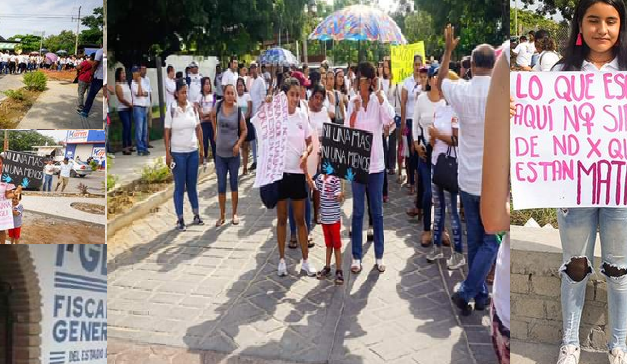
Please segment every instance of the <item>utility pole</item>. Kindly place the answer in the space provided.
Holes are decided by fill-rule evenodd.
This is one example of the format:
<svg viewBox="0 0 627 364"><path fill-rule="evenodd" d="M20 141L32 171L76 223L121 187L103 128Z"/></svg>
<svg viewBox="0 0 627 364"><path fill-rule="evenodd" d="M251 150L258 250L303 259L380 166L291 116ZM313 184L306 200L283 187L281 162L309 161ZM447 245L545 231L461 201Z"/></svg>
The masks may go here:
<svg viewBox="0 0 627 364"><path fill-rule="evenodd" d="M76 39L75 44L75 50L74 55L78 54L77 53L78 46L79 30L81 19L81 10L82 6L79 6L78 13L78 18L72 18L72 20L76 19L77 21Z"/></svg>

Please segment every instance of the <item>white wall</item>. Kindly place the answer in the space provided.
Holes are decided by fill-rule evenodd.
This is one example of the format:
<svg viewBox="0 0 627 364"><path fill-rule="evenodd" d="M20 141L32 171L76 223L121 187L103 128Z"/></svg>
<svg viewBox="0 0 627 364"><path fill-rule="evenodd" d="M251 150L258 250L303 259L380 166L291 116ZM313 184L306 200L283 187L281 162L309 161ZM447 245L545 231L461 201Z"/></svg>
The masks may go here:
<svg viewBox="0 0 627 364"><path fill-rule="evenodd" d="M166 66L161 69L163 75L164 85L163 90L164 100L165 102L165 79L167 76L166 70L168 65L172 65L175 69L175 72L184 72L186 67L193 61L196 61L199 65L199 73L205 76L209 76L212 82L212 86L215 75L215 68L218 63L217 57L190 56L186 55L182 56L175 55L171 55L166 58ZM147 68L147 76L150 80L153 91L153 106L158 106L158 89L157 68ZM118 62L113 67L108 69L108 79L114 81L110 83L114 85L115 75L115 69L121 67L125 68L123 64ZM110 99L110 106L112 110L117 108L117 100L114 94Z"/></svg>

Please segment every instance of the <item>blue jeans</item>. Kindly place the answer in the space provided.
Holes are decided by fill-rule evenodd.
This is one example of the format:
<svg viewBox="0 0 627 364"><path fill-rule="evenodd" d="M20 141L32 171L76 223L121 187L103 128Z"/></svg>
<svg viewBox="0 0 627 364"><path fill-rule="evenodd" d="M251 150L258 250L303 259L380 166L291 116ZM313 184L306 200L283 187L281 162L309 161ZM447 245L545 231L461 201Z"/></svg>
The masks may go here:
<svg viewBox="0 0 627 364"><path fill-rule="evenodd" d="M91 82L88 95L83 109L83 113L88 115L93 104L93 102L96 96L100 90L103 86L103 80L101 79L93 78L92 82Z"/></svg>
<svg viewBox="0 0 627 364"><path fill-rule="evenodd" d="M131 131L132 127L131 125L132 109L118 110L118 114L121 120L123 128L122 134L122 138L123 148L131 147L132 145Z"/></svg>
<svg viewBox="0 0 627 364"><path fill-rule="evenodd" d="M7 62L0 62L0 74L5 73L9 70L8 69Z"/></svg>
<svg viewBox="0 0 627 364"><path fill-rule="evenodd" d="M238 173L240 165L240 155L236 156L227 158L218 156L215 157L215 161L216 171L218 182L218 194L225 194L227 186L227 171L229 175L230 186L231 192L238 192Z"/></svg>
<svg viewBox="0 0 627 364"><path fill-rule="evenodd" d="M201 122L201 126L203 135L203 145L205 158L207 158L209 145L211 146L212 156L215 163L216 156L216 147L213 127L210 122Z"/></svg>
<svg viewBox="0 0 627 364"><path fill-rule="evenodd" d="M305 200L305 217L307 229L308 232L311 232L311 226L312 222L311 215L311 201L309 197L307 198ZM292 205L290 202L288 205L288 216L290 228L291 236L296 236L296 225ZM310 186L306 185L307 194L309 195L309 187Z"/></svg>
<svg viewBox="0 0 627 364"><path fill-rule="evenodd" d="M187 189L188 197L194 214L198 214L199 203L198 202L197 186L199 159L199 154L197 150L192 152L184 153L171 152L173 160L176 164L173 170L175 186L174 193L174 202L176 213L178 218L183 218L183 202L185 189Z"/></svg>
<svg viewBox="0 0 627 364"><path fill-rule="evenodd" d="M405 162L407 170L408 176L408 182L410 186L415 186L415 173L418 167L418 160L419 158L417 152L413 151L412 153L412 147L414 140L413 141L412 126L413 122L412 119L406 119L406 127L409 131L408 137L408 149L409 157L407 157Z"/></svg>
<svg viewBox="0 0 627 364"><path fill-rule="evenodd" d="M587 282L592 273L588 273L582 281L574 281L566 272L566 265L574 258L586 256L589 268L593 271L594 250L598 227L600 234L602 257L602 264L621 269L627 269L627 209L611 208L572 208L572 209L558 209L558 220L563 252L563 264L560 271L562 277L561 290L561 296L563 319L563 344L579 345L579 326L585 299ZM617 348L627 351L627 347L625 343L627 336L627 275L617 276L608 276L603 266L601 270L605 277L607 282L608 317L611 330L609 350Z"/></svg>
<svg viewBox="0 0 627 364"><path fill-rule="evenodd" d="M434 210L434 219L433 240L434 244L438 247L442 245L442 236L444 231L447 211L450 219L453 234L454 248L456 252L463 254L460 216L457 210L457 194L447 191L432 182L432 190ZM432 177L435 166L432 165Z"/></svg>
<svg viewBox="0 0 627 364"><path fill-rule="evenodd" d="M366 191L368 191L370 198L370 208L373 220L375 258L380 259L383 257L384 249L383 210L383 190L384 172L374 173L369 174L367 184L352 182L353 200L352 233L351 232L352 248L352 254L354 259L362 259L363 222L365 205L365 199Z"/></svg>
<svg viewBox="0 0 627 364"><path fill-rule="evenodd" d="M51 188L53 179L53 175L50 175L44 174L44 180L43 189L44 193L46 191L51 192Z"/></svg>
<svg viewBox="0 0 627 364"><path fill-rule="evenodd" d="M470 302L473 298L476 303L486 304L489 297L489 293L485 280L495 260L498 250L498 243L495 235L486 234L481 220L480 211L480 196L472 195L460 189L461 195L461 199L464 207L466 219L469 266L468 276L459 289L459 293L466 302Z"/></svg>
<svg viewBox="0 0 627 364"><path fill-rule="evenodd" d="M147 151L146 135L147 133L147 107L135 106L133 108L133 117L135 124L135 133L137 152L142 152Z"/></svg>
<svg viewBox="0 0 627 364"><path fill-rule="evenodd" d="M432 201L431 182L432 178L431 173L431 166L430 155L426 161L418 157L418 172L420 179L422 187L422 196L419 196L419 203L422 202L421 207L423 211L423 231L431 231L431 211Z"/></svg>

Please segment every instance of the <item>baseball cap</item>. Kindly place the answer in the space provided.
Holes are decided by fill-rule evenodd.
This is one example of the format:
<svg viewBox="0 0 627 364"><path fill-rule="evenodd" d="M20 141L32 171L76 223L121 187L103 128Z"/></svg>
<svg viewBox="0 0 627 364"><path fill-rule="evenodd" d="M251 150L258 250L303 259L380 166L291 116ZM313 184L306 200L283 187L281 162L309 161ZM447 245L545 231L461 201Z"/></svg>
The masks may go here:
<svg viewBox="0 0 627 364"><path fill-rule="evenodd" d="M258 66L256 62L252 61L254 62L251 62L249 68L256 68Z"/></svg>
<svg viewBox="0 0 627 364"><path fill-rule="evenodd" d="M439 66L437 65L433 65L429 68L428 73L428 77L430 78L437 74L438 70L439 70Z"/></svg>
<svg viewBox="0 0 627 364"><path fill-rule="evenodd" d="M134 65L131 69L131 73L133 73L140 72L140 68L139 67L135 65L135 67Z"/></svg>
<svg viewBox="0 0 627 364"><path fill-rule="evenodd" d="M192 61L189 65L190 68L198 67L198 63L196 61Z"/></svg>

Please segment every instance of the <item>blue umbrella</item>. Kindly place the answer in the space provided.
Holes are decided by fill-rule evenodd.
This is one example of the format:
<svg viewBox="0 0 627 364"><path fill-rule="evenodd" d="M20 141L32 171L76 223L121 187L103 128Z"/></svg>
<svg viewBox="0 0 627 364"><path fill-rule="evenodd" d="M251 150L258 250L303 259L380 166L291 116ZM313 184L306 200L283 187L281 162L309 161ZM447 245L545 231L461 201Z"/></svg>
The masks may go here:
<svg viewBox="0 0 627 364"><path fill-rule="evenodd" d="M299 63L297 58L288 50L281 48L275 47L277 48L272 48L265 51L259 56L259 62L262 63L269 64L290 65L294 65Z"/></svg>

